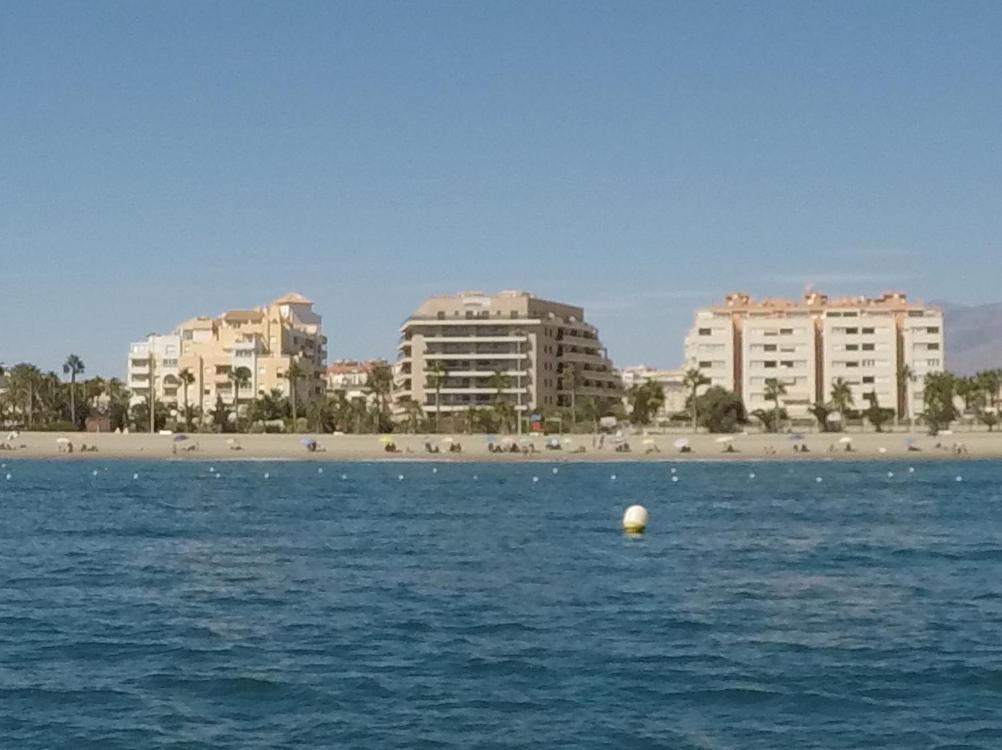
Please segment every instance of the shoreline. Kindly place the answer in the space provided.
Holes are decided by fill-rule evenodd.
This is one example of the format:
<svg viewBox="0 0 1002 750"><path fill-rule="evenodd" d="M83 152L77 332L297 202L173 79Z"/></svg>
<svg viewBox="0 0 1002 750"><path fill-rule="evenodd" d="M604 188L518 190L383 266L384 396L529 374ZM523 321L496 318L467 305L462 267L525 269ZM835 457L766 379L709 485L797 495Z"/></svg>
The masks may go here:
<svg viewBox="0 0 1002 750"><path fill-rule="evenodd" d="M632 452L616 452L610 445L597 450L597 436L586 434L563 438L560 451L544 448L549 437L538 436L525 439L536 448L534 453L489 452L486 435L355 435L241 434L190 433L183 437L175 435L92 433L23 432L5 442L16 447L12 450L0 450L0 463L20 459L226 461L384 462L599 463L647 462L652 463L704 462L839 461L1002 459L1002 432L965 432L934 437L916 433L812 433L795 442L786 434L733 435L734 452L725 452L720 434L664 434L627 436ZM687 440L692 452L682 453L672 446L679 440ZM400 452L385 452L384 441L390 436ZM317 452L309 452L303 443L313 437L319 446ZM462 453L448 452L448 445L461 443ZM439 453L427 453L426 442L439 448ZM97 447L96 451L80 452L82 445ZM793 451L794 444L806 446L807 452ZM851 439L852 451L845 451L845 438ZM72 444L74 452L66 452L67 443ZM964 446L959 455L954 446Z"/></svg>

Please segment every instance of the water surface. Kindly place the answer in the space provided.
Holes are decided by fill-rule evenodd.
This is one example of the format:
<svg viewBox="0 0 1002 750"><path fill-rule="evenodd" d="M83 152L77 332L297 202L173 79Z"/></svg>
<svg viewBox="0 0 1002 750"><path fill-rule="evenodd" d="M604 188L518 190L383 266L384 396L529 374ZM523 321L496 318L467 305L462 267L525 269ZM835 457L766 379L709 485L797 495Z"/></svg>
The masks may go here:
<svg viewBox="0 0 1002 750"><path fill-rule="evenodd" d="M0 477L0 748L65 748L999 748L1002 733L1002 462L983 462L877 463L684 463L672 483L669 464L639 464L526 464L135 462L8 461ZM623 508L636 500L649 506L652 528L641 538L627 538L617 529Z"/></svg>

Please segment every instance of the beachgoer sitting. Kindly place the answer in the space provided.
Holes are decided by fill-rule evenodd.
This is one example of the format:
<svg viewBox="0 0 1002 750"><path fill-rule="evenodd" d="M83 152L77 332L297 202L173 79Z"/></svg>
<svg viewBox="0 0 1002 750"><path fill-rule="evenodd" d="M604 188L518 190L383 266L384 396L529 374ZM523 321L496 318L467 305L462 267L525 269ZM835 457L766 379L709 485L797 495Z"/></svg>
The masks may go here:
<svg viewBox="0 0 1002 750"><path fill-rule="evenodd" d="M449 445L449 452L454 453L462 453L462 447L460 443L456 442Z"/></svg>
<svg viewBox="0 0 1002 750"><path fill-rule="evenodd" d="M399 453L400 451L394 442L392 441L385 444L385 451L389 453Z"/></svg>
<svg viewBox="0 0 1002 750"><path fill-rule="evenodd" d="M429 441L425 441L425 449L427 453L436 454L440 453L440 448L436 445L433 444Z"/></svg>
<svg viewBox="0 0 1002 750"><path fill-rule="evenodd" d="M735 453L737 452L733 444L734 443L728 443L724 451L724 452L729 453Z"/></svg>

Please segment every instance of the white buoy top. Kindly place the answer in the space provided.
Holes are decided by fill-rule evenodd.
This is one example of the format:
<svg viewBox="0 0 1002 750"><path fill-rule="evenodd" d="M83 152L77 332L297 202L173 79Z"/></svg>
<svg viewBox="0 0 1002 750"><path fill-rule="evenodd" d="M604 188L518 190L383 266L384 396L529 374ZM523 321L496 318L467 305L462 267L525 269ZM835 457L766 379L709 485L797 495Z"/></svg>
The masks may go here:
<svg viewBox="0 0 1002 750"><path fill-rule="evenodd" d="M645 531L648 524L649 517L646 508L640 504L635 504L626 509L623 516L622 523L624 530L630 533L641 533Z"/></svg>

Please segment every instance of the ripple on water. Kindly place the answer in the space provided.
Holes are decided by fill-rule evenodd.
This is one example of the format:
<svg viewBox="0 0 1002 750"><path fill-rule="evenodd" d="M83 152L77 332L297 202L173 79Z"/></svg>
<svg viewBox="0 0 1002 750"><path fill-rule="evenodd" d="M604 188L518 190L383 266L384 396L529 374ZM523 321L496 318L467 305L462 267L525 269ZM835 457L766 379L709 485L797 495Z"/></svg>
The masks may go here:
<svg viewBox="0 0 1002 750"><path fill-rule="evenodd" d="M1002 744L998 626L1002 618L1002 512L994 497L1000 463L931 461L912 476L906 466L843 462L686 464L684 481L666 486L664 465L622 462L612 483L608 467L580 464L533 484L539 466L484 464L460 475L413 471L399 482L400 464L333 464L321 475L311 465L227 463L218 482L203 465L113 462L97 481L70 462L18 461L16 482L3 482L0 552L0 746L31 750L55 747L136 748L358 747L363 748L840 748L962 747L997 750ZM619 527L623 507L640 501L652 511L652 529L641 539L624 539Z"/></svg>

